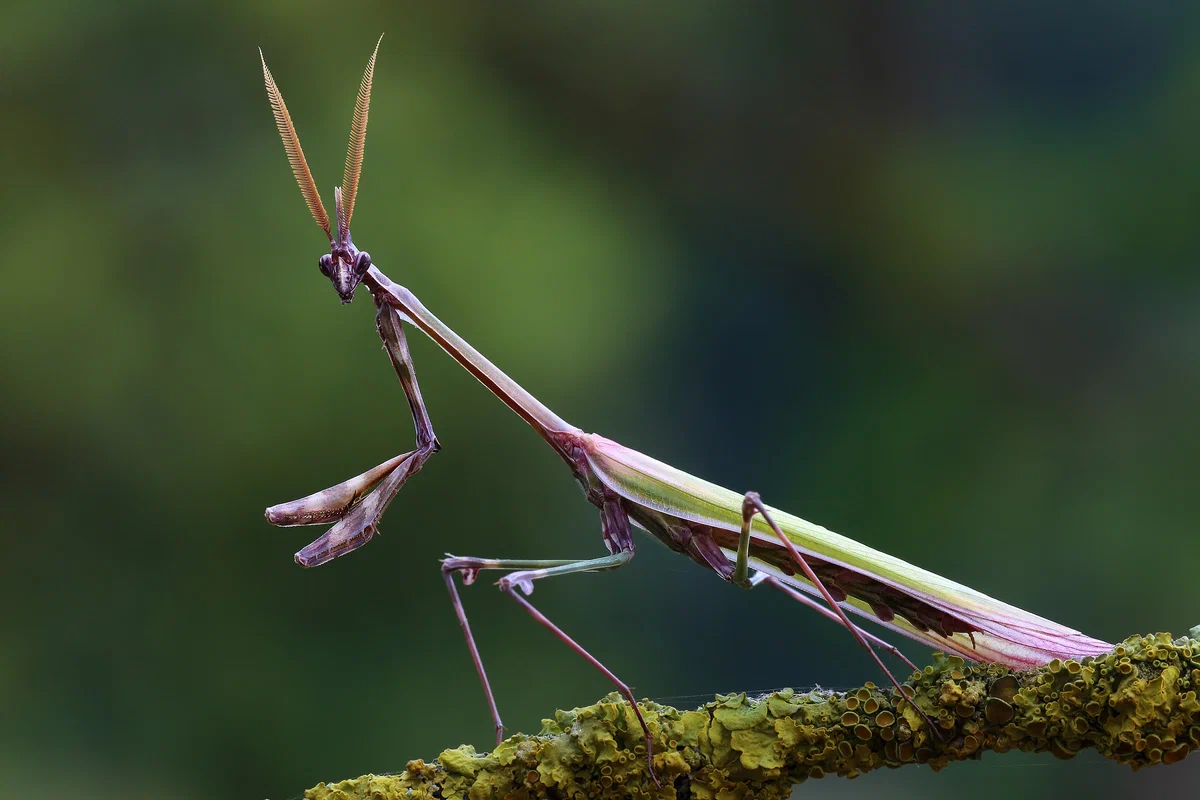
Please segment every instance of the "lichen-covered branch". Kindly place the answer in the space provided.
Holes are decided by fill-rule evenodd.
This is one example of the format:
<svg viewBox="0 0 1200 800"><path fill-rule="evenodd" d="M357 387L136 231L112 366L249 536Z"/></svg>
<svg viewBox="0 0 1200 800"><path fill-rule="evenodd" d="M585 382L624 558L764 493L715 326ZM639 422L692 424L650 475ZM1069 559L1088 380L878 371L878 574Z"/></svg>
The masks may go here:
<svg viewBox="0 0 1200 800"><path fill-rule="evenodd" d="M381 776L370 775L332 785L321 784L306 792L306 800L489 800L493 798L688 798L720 800L788 797L796 783L831 775L850 777L881 768L923 763L937 770L954 761L980 758L984 752L1047 752L1066 760L1088 747L1135 769L1180 761L1200 745L1200 627L1176 641L1166 634L1130 638L1106 655L1077 661L1053 661L1044 667L1019 673L996 665L968 665L960 659L936 654L934 663L906 681L914 691L910 701L870 683L850 692L783 690L764 697L721 696L697 710L683 711L647 701L642 709L654 735L655 768L663 786L656 788L647 771L644 736L629 706L615 693L592 706L557 712L537 736L514 735L490 753L477 754L470 745L443 751L435 762L411 761L403 774ZM918 704L940 727L935 736L911 704Z"/></svg>

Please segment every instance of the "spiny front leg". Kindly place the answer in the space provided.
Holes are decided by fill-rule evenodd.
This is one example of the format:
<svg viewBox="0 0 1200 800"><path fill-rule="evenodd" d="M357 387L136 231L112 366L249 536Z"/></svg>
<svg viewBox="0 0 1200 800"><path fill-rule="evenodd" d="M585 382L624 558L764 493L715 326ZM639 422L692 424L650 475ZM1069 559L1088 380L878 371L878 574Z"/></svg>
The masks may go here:
<svg viewBox="0 0 1200 800"><path fill-rule="evenodd" d="M378 533L377 523L392 500L409 478L421 469L424 463L435 450L432 445L428 445L404 456L397 466L359 503L352 508L340 521L311 543L295 554L296 563L304 567L315 567L360 548Z"/></svg>
<svg viewBox="0 0 1200 800"><path fill-rule="evenodd" d="M407 480L422 468L427 459L440 448L421 395L405 337L398 316L390 309L380 306L377 315L377 328L409 404L417 441L417 449L397 456L358 476L335 486L294 501L270 507L266 512L267 521L280 526L306 525L337 521L327 532L295 555L296 563L306 567L317 566L361 547L378 532L377 523L389 504Z"/></svg>
<svg viewBox="0 0 1200 800"><path fill-rule="evenodd" d="M757 513L762 516L808 579L819 591L833 613L859 644L868 653L895 688L902 698L910 698L910 693L906 692L864 637L862 631L850 621L846 613L795 546L774 521L757 493L752 491L746 493L743 503L743 522L739 543L738 557L734 575L745 575L745 561L753 518ZM928 715L917 704L909 702L928 724L931 734L940 739L941 735Z"/></svg>
<svg viewBox="0 0 1200 800"><path fill-rule="evenodd" d="M266 509L265 516L270 524L283 527L311 525L341 520L370 490L414 453L410 452L398 455L355 477L331 487L296 500L272 506Z"/></svg>
<svg viewBox="0 0 1200 800"><path fill-rule="evenodd" d="M272 524L284 527L319 524L331 521L338 521L326 533L295 554L295 562L305 567L317 566L364 546L378 531L376 524L390 502L407 480L421 468L430 455L436 451L434 443L412 451L399 455L350 480L300 499L270 507L266 511L266 518Z"/></svg>
<svg viewBox="0 0 1200 800"><path fill-rule="evenodd" d="M377 301L377 330L399 379L409 404L413 420L418 448L431 444L436 452L440 448L428 412L424 404L400 318L393 308Z"/></svg>

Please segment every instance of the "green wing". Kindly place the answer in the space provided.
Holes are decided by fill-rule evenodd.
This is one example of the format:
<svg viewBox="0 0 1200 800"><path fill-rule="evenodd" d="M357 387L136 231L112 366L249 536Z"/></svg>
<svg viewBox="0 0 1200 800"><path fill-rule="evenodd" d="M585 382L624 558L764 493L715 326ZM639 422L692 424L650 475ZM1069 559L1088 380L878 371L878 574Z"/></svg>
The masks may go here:
<svg viewBox="0 0 1200 800"><path fill-rule="evenodd" d="M971 635L957 633L948 637L919 629L901 617L888 621L877 619L866 602L849 596L845 608L938 649L954 651L969 659L999 662L1018 668L1043 664L1055 658L1071 658L1102 653L1111 649L1111 645L1010 605L778 509L767 506L779 527L802 553L862 575L955 618L976 632ZM731 531L741 531L743 495L708 482L600 436L592 435L589 463L606 486L629 501L693 523ZM774 574L794 586L819 597L817 590L804 578L784 574L760 561L752 561L754 568ZM777 543L775 534L760 516L755 519L751 530L752 538L765 543ZM731 562L736 554L728 552Z"/></svg>

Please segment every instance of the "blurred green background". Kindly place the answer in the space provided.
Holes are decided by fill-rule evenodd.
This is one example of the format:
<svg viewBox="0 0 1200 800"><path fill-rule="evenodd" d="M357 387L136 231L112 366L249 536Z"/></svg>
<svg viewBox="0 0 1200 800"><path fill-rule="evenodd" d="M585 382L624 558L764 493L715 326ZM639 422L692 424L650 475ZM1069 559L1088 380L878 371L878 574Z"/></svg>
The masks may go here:
<svg viewBox="0 0 1200 800"><path fill-rule="evenodd" d="M66 2L9 2L0 29L0 272L0 502L5 519L0 594L0 780L14 798L291 798L318 781L391 770L460 742L490 743L488 713L436 568L441 554L562 558L603 553L596 514L540 439L425 339L410 339L443 450L401 494L367 549L311 572L290 557L320 529L270 529L261 509L341 480L412 446L405 400L374 334L369 298L343 308L315 266L325 242L305 212L271 121L255 49L261 45L288 102L327 205L340 175L355 88L376 37L383 39L354 233L385 271L567 419L961 581L1105 639L1200 624L1197 544L1200 374L1200 12L1194 4L914 3L884 11L871 2L503 4ZM846 634L776 594L740 592L648 541L627 570L539 585L536 602L646 696L692 705L717 691L858 683L878 676ZM1115 797L1195 790L1200 760L1135 774L1087 753L1070 763L1013 754L934 773L922 768L804 784L803 797L1052 797L1071 790ZM532 731L554 707L588 703L609 690L600 677L482 581L463 592L509 728Z"/></svg>

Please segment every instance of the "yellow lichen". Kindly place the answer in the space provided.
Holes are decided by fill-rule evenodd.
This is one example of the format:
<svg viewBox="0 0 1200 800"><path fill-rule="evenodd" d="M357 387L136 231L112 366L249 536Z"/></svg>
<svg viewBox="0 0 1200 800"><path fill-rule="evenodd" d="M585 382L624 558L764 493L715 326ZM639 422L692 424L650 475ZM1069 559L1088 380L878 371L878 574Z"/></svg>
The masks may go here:
<svg viewBox="0 0 1200 800"><path fill-rule="evenodd" d="M492 800L559 796L596 798L643 797L669 800L683 793L698 800L781 799L789 795L794 784L831 775L853 777L886 766L921 763L939 770L951 761L1017 749L1069 759L1088 746L1134 769L1176 762L1200 747L1200 642L1159 634L1127 639L1111 653L1093 658L1055 661L1038 670L1015 672L996 665L967 665L961 658L936 655L933 664L909 678L910 700L871 685L843 694L784 690L758 700L743 694L722 695L698 710L682 711L649 702L642 709L654 735L654 765L662 788L652 783L639 722L619 695L613 694L593 706L555 713L538 736L515 735L484 755L467 746L444 751L436 762L412 761L400 775L364 777L309 789L305 800ZM940 735L934 736L914 704L935 720Z"/></svg>

